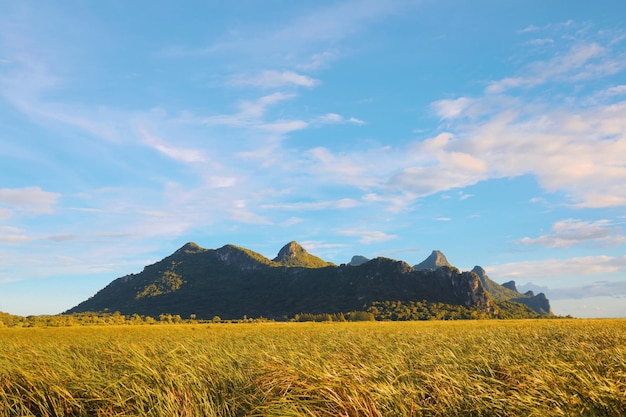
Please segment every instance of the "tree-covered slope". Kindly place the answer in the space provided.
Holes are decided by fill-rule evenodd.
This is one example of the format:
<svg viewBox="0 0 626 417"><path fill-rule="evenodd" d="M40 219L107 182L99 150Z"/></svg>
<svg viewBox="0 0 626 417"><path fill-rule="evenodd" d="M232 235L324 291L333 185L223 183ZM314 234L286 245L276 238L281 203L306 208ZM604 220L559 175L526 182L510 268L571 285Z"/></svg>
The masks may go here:
<svg viewBox="0 0 626 417"><path fill-rule="evenodd" d="M245 316L281 319L302 313L327 314L364 310L375 303L391 301L403 303L418 302L441 303L479 311L494 317L498 317L498 308L477 275L471 272L459 272L456 268L447 266L418 271L404 262L385 258L376 258L356 266L348 265L335 266L309 254L299 245L291 241L273 261L262 255L231 244L218 249L204 249L193 243L187 244L163 260L148 266L140 273L118 278L89 299L68 311L69 313L92 311L118 311L124 314L138 314L156 317L163 313L206 319L218 316L224 319L238 319Z"/></svg>

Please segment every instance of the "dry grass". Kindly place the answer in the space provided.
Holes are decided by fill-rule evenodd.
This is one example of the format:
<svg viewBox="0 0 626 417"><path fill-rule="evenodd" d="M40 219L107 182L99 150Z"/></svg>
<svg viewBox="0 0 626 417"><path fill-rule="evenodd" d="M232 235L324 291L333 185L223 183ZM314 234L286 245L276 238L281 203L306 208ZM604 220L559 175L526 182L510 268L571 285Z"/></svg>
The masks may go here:
<svg viewBox="0 0 626 417"><path fill-rule="evenodd" d="M0 416L416 416L609 416L626 415L626 320L540 320L534 321L398 322L370 323L280 323L0 329Z"/></svg>

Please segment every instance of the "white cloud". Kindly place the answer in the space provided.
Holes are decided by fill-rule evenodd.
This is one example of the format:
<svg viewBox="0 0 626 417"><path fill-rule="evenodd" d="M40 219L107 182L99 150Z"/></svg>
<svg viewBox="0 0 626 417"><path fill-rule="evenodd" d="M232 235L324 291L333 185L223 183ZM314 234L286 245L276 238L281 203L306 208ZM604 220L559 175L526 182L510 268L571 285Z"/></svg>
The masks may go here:
<svg viewBox="0 0 626 417"><path fill-rule="evenodd" d="M626 189L622 186L626 179L626 113L626 101L598 102L603 96L591 93L594 98L593 106L584 105L586 97L577 96L552 102L524 95L516 97L494 96L487 95L459 103L455 101L440 101L432 104L442 117L450 117L448 131L426 140L414 143L407 154L397 159L399 170L389 181L392 187L413 192L419 196L467 186L492 178L511 178L529 174L535 177L543 189L549 192L561 191L567 196L574 207L596 208L626 205ZM571 58L557 60L564 68L577 67L572 63L566 65L562 62L586 62L584 57L595 56L591 51ZM624 91L620 84L607 90L616 96ZM606 57L598 52L598 64L602 66ZM549 60L546 66L558 66ZM591 49L603 50L603 46Z"/></svg>
<svg viewBox="0 0 626 417"><path fill-rule="evenodd" d="M340 184L347 184L359 186L373 186L379 183L381 177L385 175L387 170L393 169L392 167L386 168L384 167L392 161L387 161L384 150L377 150L340 154L334 154L329 149L322 147L316 147L305 152L302 168L307 172L322 181L327 180Z"/></svg>
<svg viewBox="0 0 626 417"><path fill-rule="evenodd" d="M296 97L296 94L287 94L279 92L263 96L255 101L245 101L241 103L239 116L246 118L253 118L257 119L263 116L266 111L269 107L286 100Z"/></svg>
<svg viewBox="0 0 626 417"><path fill-rule="evenodd" d="M9 226L0 226L0 242L8 243L10 244L17 243L26 242L32 239L27 235L20 229L15 227Z"/></svg>
<svg viewBox="0 0 626 417"><path fill-rule="evenodd" d="M362 125L366 123L363 120L353 117L346 118L338 114L334 113L328 113L318 117L314 121L323 124L346 124Z"/></svg>
<svg viewBox="0 0 626 417"><path fill-rule="evenodd" d="M626 62L622 59L615 59L609 58L609 49L595 42L587 43L581 42L573 45L570 50L563 54L554 57L547 61L538 61L528 64L520 71L521 75L513 77L509 77L489 83L485 91L489 94L499 94L511 89L521 87L534 87L550 81L569 82L586 80L616 73L626 68Z"/></svg>
<svg viewBox="0 0 626 417"><path fill-rule="evenodd" d="M316 53L306 58L306 62L297 65L296 68L303 70L315 70L326 66L328 62L336 58L337 52L333 50L329 50L320 53Z"/></svg>
<svg viewBox="0 0 626 417"><path fill-rule="evenodd" d="M435 111L438 116L442 119L454 119L458 117L466 111L472 104L473 100L466 97L462 97L457 99L446 99L437 101L431 104L431 106Z"/></svg>
<svg viewBox="0 0 626 417"><path fill-rule="evenodd" d="M554 39L550 38L536 38L538 39L533 39L526 42L526 44L533 46L538 46L549 45L554 44Z"/></svg>
<svg viewBox="0 0 626 417"><path fill-rule="evenodd" d="M289 218L280 224L280 226L285 227L290 227L301 223L305 221L305 220L299 217L291 217Z"/></svg>
<svg viewBox="0 0 626 417"><path fill-rule="evenodd" d="M265 204L260 207L266 210L270 209L289 210L298 210L296 211L308 210L343 209L348 209L362 205L356 200L347 198L336 200L329 200L309 202L284 203L280 204Z"/></svg>
<svg viewBox="0 0 626 417"><path fill-rule="evenodd" d="M469 186L488 178L488 163L468 153L440 151L433 155L437 162L423 166L414 166L403 169L390 179L390 184L394 187L410 191L419 196L425 196L449 189ZM426 144L426 148L432 145Z"/></svg>
<svg viewBox="0 0 626 417"><path fill-rule="evenodd" d="M0 189L0 203L6 206L10 210L20 211L31 214L49 214L54 212L54 207L61 196L60 194L42 190L39 186L13 189L5 188Z"/></svg>
<svg viewBox="0 0 626 417"><path fill-rule="evenodd" d="M165 144L163 140L153 135L144 128L139 128L138 130L143 139L143 143L163 154L177 161L187 163L207 163L211 160L203 150L172 146Z"/></svg>
<svg viewBox="0 0 626 417"><path fill-rule="evenodd" d="M502 281L510 279L537 280L555 279L565 277L574 277L584 275L591 275L607 273L626 272L626 256L616 257L602 255L598 256L579 257L564 259L547 259L534 261L516 262L490 266L485 268L489 275L497 278Z"/></svg>
<svg viewBox="0 0 626 417"><path fill-rule="evenodd" d="M381 242L392 240L397 238L397 235L389 234L381 231L371 230L362 230L358 229L356 230L341 230L337 231L337 234L345 236L354 236L359 237L359 242L365 244Z"/></svg>
<svg viewBox="0 0 626 417"><path fill-rule="evenodd" d="M626 296L626 281L597 281L592 283L580 286L556 288L549 290L549 296L550 300L579 299L595 297L613 297Z"/></svg>
<svg viewBox="0 0 626 417"><path fill-rule="evenodd" d="M227 188L235 186L237 183L237 178L233 177L223 176L209 176L206 181L207 186L210 188Z"/></svg>
<svg viewBox="0 0 626 417"><path fill-rule="evenodd" d="M291 132L305 129L308 127L308 123L304 121L298 120L289 120L287 121L278 121L269 123L265 123L258 125L259 129L273 133L282 134L286 134Z"/></svg>
<svg viewBox="0 0 626 417"><path fill-rule="evenodd" d="M605 96L609 96L609 97L613 96L617 96L626 94L626 85L616 85L618 86L613 86L601 92L600 91L600 95Z"/></svg>
<svg viewBox="0 0 626 417"><path fill-rule="evenodd" d="M273 88L289 86L293 86L306 87L310 88L318 85L320 81L307 76L290 71L271 71L267 70L256 76L248 76L248 77L240 75L233 78L229 83L230 85L237 86L254 86L264 88Z"/></svg>
<svg viewBox="0 0 626 417"><path fill-rule="evenodd" d="M363 196L362 200L367 203L379 203L386 206L386 210L392 213L399 213L409 211L412 203L416 198L415 194L403 192L405 193L385 194L368 193Z"/></svg>
<svg viewBox="0 0 626 417"><path fill-rule="evenodd" d="M600 220L589 222L573 219L566 219L554 223L552 227L552 233L540 236L536 238L524 237L517 242L532 245L539 245L549 247L568 247L578 244L588 242L603 246L614 245L621 243L626 242L626 237L617 235L622 230L612 225L609 220Z"/></svg>

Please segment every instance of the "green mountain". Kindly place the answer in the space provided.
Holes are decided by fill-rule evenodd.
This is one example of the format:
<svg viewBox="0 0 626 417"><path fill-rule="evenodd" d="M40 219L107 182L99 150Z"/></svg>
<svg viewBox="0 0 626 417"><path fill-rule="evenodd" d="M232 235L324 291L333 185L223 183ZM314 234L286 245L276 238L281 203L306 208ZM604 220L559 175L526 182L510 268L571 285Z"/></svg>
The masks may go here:
<svg viewBox="0 0 626 417"><path fill-rule="evenodd" d="M404 262L386 258L376 258L358 265L344 264L338 267L310 254L296 242L289 242L273 261L253 251L233 245L227 245L217 249L204 249L193 243L186 244L171 255L156 263L145 267L142 272L118 278L90 298L71 309L66 313L114 311L127 315L135 313L155 317L164 314L210 319L216 316L226 319L239 319L243 317L263 317L280 320L302 314L320 315L348 313L369 310L375 305L402 306L419 304L439 309L443 306L456 313L467 310L487 317L499 317L500 306L488 291L478 275L472 272L461 272L453 267L446 266L418 271ZM530 316L528 307L505 300L518 308L515 313Z"/></svg>
<svg viewBox="0 0 626 417"><path fill-rule="evenodd" d="M293 241L283 247L279 252L277 257L273 261L284 266L293 267L318 268L329 266L334 266L334 264L326 262L320 258L310 254L300 245L297 242Z"/></svg>
<svg viewBox="0 0 626 417"><path fill-rule="evenodd" d="M490 279L483 268L479 266L475 266L472 270L480 279L483 286L493 297L495 301L501 302L505 301L509 301L522 304L539 314L550 314L552 313L549 301L543 293L535 295L532 291L522 294L517 291L514 280L501 285Z"/></svg>

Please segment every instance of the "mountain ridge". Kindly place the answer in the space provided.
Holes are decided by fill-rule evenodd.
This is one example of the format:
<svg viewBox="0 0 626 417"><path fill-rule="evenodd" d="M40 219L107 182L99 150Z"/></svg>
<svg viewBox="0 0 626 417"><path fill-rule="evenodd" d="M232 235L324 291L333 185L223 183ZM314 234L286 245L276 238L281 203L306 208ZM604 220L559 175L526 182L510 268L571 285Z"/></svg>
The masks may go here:
<svg viewBox="0 0 626 417"><path fill-rule="evenodd" d="M417 270L405 262L387 258L359 259L360 265L344 264L337 266L310 254L296 242L292 241L283 247L275 258L271 259L251 250L230 244L217 249L205 249L192 242L187 243L170 255L155 263L147 266L139 274L131 274L114 280L93 296L67 311L68 313L92 311L119 311L124 314L137 314L155 316L166 313L210 319L215 316L231 319L244 317L265 317L281 320L301 313L322 314L335 314L366 309L376 303L395 302L408 303L419 302L440 303L474 310L488 316L498 317L503 307L497 303L506 302L521 306L510 298L495 297L486 290L485 283L492 285L473 271L461 272L447 262L435 269Z"/></svg>

